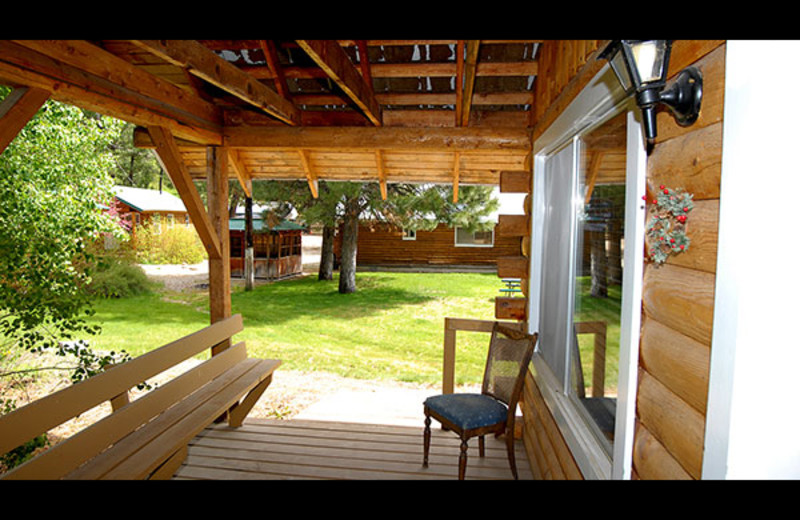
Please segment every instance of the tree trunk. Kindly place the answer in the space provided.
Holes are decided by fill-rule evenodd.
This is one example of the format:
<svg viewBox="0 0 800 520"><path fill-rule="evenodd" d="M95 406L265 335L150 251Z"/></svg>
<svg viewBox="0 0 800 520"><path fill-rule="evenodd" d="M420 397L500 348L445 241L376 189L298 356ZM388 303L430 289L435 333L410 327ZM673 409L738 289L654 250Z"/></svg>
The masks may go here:
<svg viewBox="0 0 800 520"><path fill-rule="evenodd" d="M334 260L334 251L335 229L334 225L325 225L323 230L320 262L318 280L333 280Z"/></svg>
<svg viewBox="0 0 800 520"><path fill-rule="evenodd" d="M347 200L343 222L343 226L339 288L339 293L345 294L355 292L356 290L356 264L357 250L358 228L360 208L359 203L359 196Z"/></svg>

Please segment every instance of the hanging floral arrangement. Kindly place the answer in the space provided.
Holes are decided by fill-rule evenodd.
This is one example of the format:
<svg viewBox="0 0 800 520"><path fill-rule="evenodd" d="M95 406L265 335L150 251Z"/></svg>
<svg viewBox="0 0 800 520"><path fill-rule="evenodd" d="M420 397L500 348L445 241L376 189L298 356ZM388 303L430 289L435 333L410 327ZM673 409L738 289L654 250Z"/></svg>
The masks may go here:
<svg viewBox="0 0 800 520"><path fill-rule="evenodd" d="M649 209L650 217L646 229L646 234L648 241L647 251L649 259L659 265L664 263L670 255L677 254L689 250L690 240L686 233L686 227L689 213L693 208L693 196L682 189L670 189L665 186L661 185L657 194L649 200ZM649 197L645 196L643 200L647 201Z"/></svg>

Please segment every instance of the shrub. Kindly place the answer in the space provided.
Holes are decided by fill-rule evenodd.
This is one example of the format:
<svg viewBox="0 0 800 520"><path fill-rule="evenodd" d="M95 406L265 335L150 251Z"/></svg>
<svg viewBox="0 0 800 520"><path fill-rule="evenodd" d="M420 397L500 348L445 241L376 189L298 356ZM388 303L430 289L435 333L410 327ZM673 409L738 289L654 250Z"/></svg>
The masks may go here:
<svg viewBox="0 0 800 520"><path fill-rule="evenodd" d="M206 257L206 252L193 226L175 225L171 227L164 226L161 230L157 220L137 228L135 237L131 242L138 262L149 264L179 264L183 263L194 264L203 261Z"/></svg>
<svg viewBox="0 0 800 520"><path fill-rule="evenodd" d="M114 298L133 296L147 293L151 291L153 284L147 277L143 269L136 264L132 255L119 253L104 255L97 264L92 275L92 280L88 288L91 294L101 297Z"/></svg>

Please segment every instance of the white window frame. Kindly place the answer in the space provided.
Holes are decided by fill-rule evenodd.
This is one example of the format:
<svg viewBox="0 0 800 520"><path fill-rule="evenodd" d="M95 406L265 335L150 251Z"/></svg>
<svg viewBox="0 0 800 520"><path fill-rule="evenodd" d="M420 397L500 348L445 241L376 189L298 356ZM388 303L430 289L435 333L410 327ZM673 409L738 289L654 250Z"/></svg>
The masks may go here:
<svg viewBox="0 0 800 520"><path fill-rule="evenodd" d="M613 452L610 456L595 435L594 430L569 394L568 383L560 383L538 352L533 357L534 376L543 397L584 477L588 479L630 479L632 462L642 286L645 209L641 199L645 192L646 158L639 111L631 99L626 97L610 68L606 64L549 128L534 143L534 165L532 207L532 226L528 310L530 332L537 331L540 314L540 288L543 239L544 195L541 186L547 157L614 115L627 110L626 219L619 365L617 409Z"/></svg>
<svg viewBox="0 0 800 520"><path fill-rule="evenodd" d="M453 227L454 237L454 247L465 247L486 248L490 248L494 247L495 238L494 227L491 231L492 237L491 244L475 244L459 243L458 238L458 232L459 226ZM474 237L474 231L473 234Z"/></svg>
<svg viewBox="0 0 800 520"><path fill-rule="evenodd" d="M405 229L405 227L402 231L402 240L407 241L415 241L417 237L416 233L418 232L414 229Z"/></svg>

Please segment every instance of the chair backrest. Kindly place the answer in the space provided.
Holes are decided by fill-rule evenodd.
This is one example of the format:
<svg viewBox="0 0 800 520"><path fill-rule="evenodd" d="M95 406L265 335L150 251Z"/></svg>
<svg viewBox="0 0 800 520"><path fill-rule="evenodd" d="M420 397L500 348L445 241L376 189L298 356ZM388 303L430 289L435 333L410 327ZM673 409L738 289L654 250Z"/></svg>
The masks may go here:
<svg viewBox="0 0 800 520"><path fill-rule="evenodd" d="M538 333L530 334L513 329L496 322L493 327L481 393L494 397L509 406L517 404L524 380L524 376L529 365L538 336Z"/></svg>

